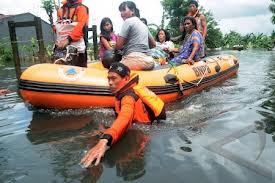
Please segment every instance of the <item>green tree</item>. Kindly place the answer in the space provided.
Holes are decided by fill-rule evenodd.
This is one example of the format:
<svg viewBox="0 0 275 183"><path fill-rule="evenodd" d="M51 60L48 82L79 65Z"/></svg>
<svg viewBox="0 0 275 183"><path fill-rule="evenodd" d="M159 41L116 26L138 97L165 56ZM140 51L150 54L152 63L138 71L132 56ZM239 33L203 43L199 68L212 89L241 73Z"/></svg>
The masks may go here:
<svg viewBox="0 0 275 183"><path fill-rule="evenodd" d="M269 7L269 9L273 14L271 18L271 21L274 25L275 23L275 0L270 0L272 1ZM271 35L271 38L273 42L274 46L275 44L275 31L274 29Z"/></svg>
<svg viewBox="0 0 275 183"><path fill-rule="evenodd" d="M169 21L167 28L170 32L172 36L176 36L180 34L179 32L179 28L180 22L188 12L188 8L189 0L164 0L161 2L165 13L165 16ZM212 13L205 11L201 6L200 10L206 17L207 21L208 31L206 40L206 44L208 48L214 48L221 47L222 45L222 33L218 27L218 24L214 18Z"/></svg>
<svg viewBox="0 0 275 183"><path fill-rule="evenodd" d="M242 37L241 34L234 31L230 31L229 33L224 35L223 42L223 46L227 48L231 48L235 45L241 44Z"/></svg>
<svg viewBox="0 0 275 183"><path fill-rule="evenodd" d="M275 23L275 0L271 0L272 2L269 7L269 9L273 14L271 18L271 21L274 25Z"/></svg>
<svg viewBox="0 0 275 183"><path fill-rule="evenodd" d="M161 28L164 28L165 24L165 12L163 11L161 23Z"/></svg>
<svg viewBox="0 0 275 183"><path fill-rule="evenodd" d="M266 49L270 50L273 48L274 44L272 38L272 36L268 36L263 34L257 34L251 33L244 36L234 31L231 31L231 32L225 35L223 39L223 47L227 48L231 48L235 45L242 45L246 48L255 49Z"/></svg>
<svg viewBox="0 0 275 183"><path fill-rule="evenodd" d="M273 39L274 45L275 43L275 30L273 30L271 36L272 41Z"/></svg>
<svg viewBox="0 0 275 183"><path fill-rule="evenodd" d="M271 36L269 36L262 34L258 34L256 35L252 33L251 35L250 33L249 46L247 47L250 47L258 49L260 48L271 49L273 48L273 42Z"/></svg>
<svg viewBox="0 0 275 183"><path fill-rule="evenodd" d="M9 62L11 62L13 58L12 51L11 47L7 46L6 43L2 42L0 42L0 63Z"/></svg>
<svg viewBox="0 0 275 183"><path fill-rule="evenodd" d="M179 28L180 22L183 18L188 12L188 0L163 0L161 3L163 7L164 11L164 14L165 18L169 20L168 26L165 28L169 29L170 32L172 36L177 36L179 33Z"/></svg>
<svg viewBox="0 0 275 183"><path fill-rule="evenodd" d="M148 26L149 30L153 37L155 37L157 33L160 28L158 25L151 23L152 24L148 24Z"/></svg>
<svg viewBox="0 0 275 183"><path fill-rule="evenodd" d="M42 0L42 7L46 12L49 17L50 24L53 26L53 13L55 8L55 4L54 4L53 0Z"/></svg>
<svg viewBox="0 0 275 183"><path fill-rule="evenodd" d="M208 49L209 48L217 48L222 46L222 43L223 35L220 29L219 27L218 29L218 24L216 20L214 19L213 15L210 11L206 12L202 8L202 13L206 16L207 20L207 34L205 42Z"/></svg>

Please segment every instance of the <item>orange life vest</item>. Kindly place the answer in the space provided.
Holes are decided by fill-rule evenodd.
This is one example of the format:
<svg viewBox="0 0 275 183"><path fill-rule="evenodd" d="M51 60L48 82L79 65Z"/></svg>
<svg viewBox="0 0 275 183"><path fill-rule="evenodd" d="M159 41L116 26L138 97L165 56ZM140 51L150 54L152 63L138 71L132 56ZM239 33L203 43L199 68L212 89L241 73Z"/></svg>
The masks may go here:
<svg viewBox="0 0 275 183"><path fill-rule="evenodd" d="M71 7L68 7L66 2L57 12L58 20L56 24L57 24L61 25L66 26L65 30L70 30L70 34L72 32L74 33L70 35L73 40L73 41L77 41L84 42L80 39L84 39L85 46L86 45L87 47L88 39L88 29L89 15L89 11L88 7L82 4L80 0L79 0L77 4ZM79 18L78 15L80 11L83 12L87 12L80 16ZM72 22L69 25L68 22Z"/></svg>
<svg viewBox="0 0 275 183"><path fill-rule="evenodd" d="M135 99L136 103L135 104L134 115L133 120L141 123L145 123L152 122L155 120L162 120L166 119L165 107L164 103L157 95L147 88L141 85L137 84L138 82L139 76L135 76L122 90L126 91L121 93L120 93L116 96L115 109L117 115L120 111L121 105L121 101L124 96L131 96Z"/></svg>

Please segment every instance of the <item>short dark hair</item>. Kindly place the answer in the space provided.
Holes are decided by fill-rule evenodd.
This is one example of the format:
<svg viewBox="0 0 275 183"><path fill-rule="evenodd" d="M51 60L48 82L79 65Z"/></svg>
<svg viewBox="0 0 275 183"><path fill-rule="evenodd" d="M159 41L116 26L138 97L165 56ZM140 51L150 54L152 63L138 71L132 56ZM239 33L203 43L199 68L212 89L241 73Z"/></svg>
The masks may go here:
<svg viewBox="0 0 275 183"><path fill-rule="evenodd" d="M144 18L140 18L141 21L144 22L145 25L147 25L147 20Z"/></svg>
<svg viewBox="0 0 275 183"><path fill-rule="evenodd" d="M119 11L125 11L126 7L129 8L133 13L134 11L135 16L139 17L139 10L137 8L135 3L131 1L126 1L122 2L119 6Z"/></svg>
<svg viewBox="0 0 275 183"><path fill-rule="evenodd" d="M197 1L195 0L191 0L190 2L189 0L189 5L193 4L194 5L198 8L199 5Z"/></svg>
<svg viewBox="0 0 275 183"><path fill-rule="evenodd" d="M129 67L128 67L125 65L119 62L118 62L111 64L111 65L109 69L108 73L110 72L114 72L121 76L123 78L127 76L130 76L130 71Z"/></svg>
<svg viewBox="0 0 275 183"><path fill-rule="evenodd" d="M158 36L160 31L163 31L165 34L165 41L170 41L170 33L166 30L164 28L160 28L162 29L159 29L157 33L155 38L157 42L161 42L160 41Z"/></svg>

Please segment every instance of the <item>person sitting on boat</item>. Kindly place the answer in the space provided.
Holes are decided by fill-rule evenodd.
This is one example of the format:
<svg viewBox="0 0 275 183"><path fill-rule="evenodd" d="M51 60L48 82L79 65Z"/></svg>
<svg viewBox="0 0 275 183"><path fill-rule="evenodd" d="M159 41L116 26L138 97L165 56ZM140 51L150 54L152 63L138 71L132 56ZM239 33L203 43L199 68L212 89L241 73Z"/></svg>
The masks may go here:
<svg viewBox="0 0 275 183"><path fill-rule="evenodd" d="M151 49L153 58L158 59L162 59L160 58L167 59L168 59L173 56L171 52L171 54L169 53L169 49L171 49L175 47L174 43L171 41L170 40L170 33L166 30L162 28L163 29L159 29L159 32L158 30L155 40L156 38L156 48Z"/></svg>
<svg viewBox="0 0 275 183"><path fill-rule="evenodd" d="M121 63L125 64L132 70L152 70L154 67L154 60L149 49L155 47L156 43L149 31L148 27L138 18L139 12L134 2L130 1L125 2L121 3L119 7L119 11L121 12L121 16L124 20L115 49L118 50L122 50L122 58Z"/></svg>
<svg viewBox="0 0 275 183"><path fill-rule="evenodd" d="M132 125L133 121L145 124L151 124L155 120L166 119L165 107L163 101L156 95L151 91L145 87L138 85L138 76L136 75L130 76L130 69L122 63L117 62L112 64L108 72L108 80L110 89L115 96L116 101L115 104L115 111L117 115L116 119L113 123L110 128L106 129L100 138L99 142L91 149L88 152L81 161L81 163L84 167L88 167L92 162L96 161L94 165L98 165L101 159L109 148L117 142Z"/></svg>
<svg viewBox="0 0 275 183"><path fill-rule="evenodd" d="M143 18L140 18L141 21L147 26L148 26L147 19Z"/></svg>
<svg viewBox="0 0 275 183"><path fill-rule="evenodd" d="M86 6L82 4L82 0L68 0L64 2L62 7L58 10L57 15L58 19L55 24L54 29L56 33L56 42L54 52L54 56L57 55L63 55L60 53L66 53L66 48L69 44L77 48L77 54L72 61L72 65L83 67L87 67L87 59L86 46L88 39L88 35L87 33L88 29L89 11Z"/></svg>
<svg viewBox="0 0 275 183"><path fill-rule="evenodd" d="M177 56L175 58L171 59L171 62L178 63L183 63L194 64L194 61L198 61L201 60L201 57L203 49L204 42L201 34L197 29L197 23L194 17L185 17L183 21L184 29L186 34L184 35L185 39L183 42L183 44L180 49L176 48L169 49L169 52L179 52Z"/></svg>
<svg viewBox="0 0 275 183"><path fill-rule="evenodd" d="M113 25L111 19L107 17L106 17L102 19L100 26L101 33L100 34L100 46L99 55L101 60L102 60L107 49L108 50L114 50L114 48L116 44L118 37L114 32L113 29Z"/></svg>

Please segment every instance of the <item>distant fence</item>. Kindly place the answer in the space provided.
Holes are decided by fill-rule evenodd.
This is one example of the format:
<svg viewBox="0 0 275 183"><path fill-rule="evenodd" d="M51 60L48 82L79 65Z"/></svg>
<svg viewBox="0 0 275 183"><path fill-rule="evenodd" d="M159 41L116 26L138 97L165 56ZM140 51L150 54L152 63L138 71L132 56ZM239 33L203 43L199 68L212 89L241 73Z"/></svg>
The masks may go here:
<svg viewBox="0 0 275 183"><path fill-rule="evenodd" d="M35 17L33 21L20 22L8 21L9 30L11 43L12 49L13 57L17 79L20 79L21 73L21 67L19 53L18 46L18 42L20 42L21 41L17 41L16 28L21 27L35 27L36 33L36 40L37 38L39 48L38 55L40 62L41 63L42 63L46 62L45 57L45 48L43 38L42 25L41 23L42 21L40 17ZM93 24L92 28L88 28L88 31L92 31L93 33L93 44L94 60L98 59L97 52L98 54L97 39L97 26Z"/></svg>
<svg viewBox="0 0 275 183"><path fill-rule="evenodd" d="M95 25L93 25L92 28L88 28L88 31L92 31L93 33L93 43L94 47L93 45L94 59L97 60L98 58L98 54L97 56L98 51L97 42L97 26Z"/></svg>
<svg viewBox="0 0 275 183"><path fill-rule="evenodd" d="M16 32L16 28L19 27L32 27L34 26L36 31L36 35L39 47L39 56L40 62L44 62L45 56L45 49L43 39L42 27L41 22L41 18L35 16L34 21L20 22L8 21L9 30L11 42L12 50L13 54L13 58L15 66L16 74L16 75L19 80L21 73L21 68L19 54L17 39Z"/></svg>

